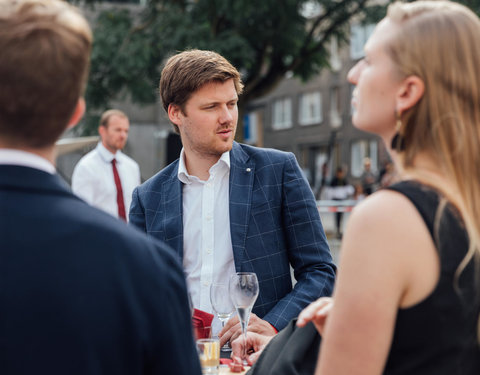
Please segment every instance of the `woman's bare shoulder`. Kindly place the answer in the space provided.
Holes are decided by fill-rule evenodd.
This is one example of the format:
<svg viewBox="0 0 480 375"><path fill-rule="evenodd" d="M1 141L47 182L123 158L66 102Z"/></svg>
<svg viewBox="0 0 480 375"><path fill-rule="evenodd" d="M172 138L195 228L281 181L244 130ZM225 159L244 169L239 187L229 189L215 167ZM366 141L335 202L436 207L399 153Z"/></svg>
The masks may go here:
<svg viewBox="0 0 480 375"><path fill-rule="evenodd" d="M376 225L377 228L387 228L399 224L403 227L411 225L411 220L415 221L422 220L417 210L411 201L407 197L402 194L392 190L385 189L376 192L359 203L354 209L349 220L349 224L353 224L356 226L365 226Z"/></svg>

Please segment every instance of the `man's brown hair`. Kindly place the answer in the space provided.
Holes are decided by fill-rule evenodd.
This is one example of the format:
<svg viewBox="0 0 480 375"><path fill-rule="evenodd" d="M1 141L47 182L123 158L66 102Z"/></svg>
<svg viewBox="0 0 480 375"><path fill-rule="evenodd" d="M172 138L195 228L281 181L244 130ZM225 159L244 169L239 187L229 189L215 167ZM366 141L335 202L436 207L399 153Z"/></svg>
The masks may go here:
<svg viewBox="0 0 480 375"><path fill-rule="evenodd" d="M112 109L105 111L102 115L100 119L100 124L98 125L108 128L109 121L112 116L117 116L128 119L127 115L122 111L117 109Z"/></svg>
<svg viewBox="0 0 480 375"><path fill-rule="evenodd" d="M188 50L170 57L163 68L160 81L159 89L164 109L168 112L168 108L171 103L180 107L183 113L185 113L185 105L193 93L209 82L224 82L232 78L233 80L237 94L240 95L243 89L243 84L239 73L236 68L232 65L223 57L217 53L212 51L196 50ZM175 131L179 133L178 127L173 123Z"/></svg>
<svg viewBox="0 0 480 375"><path fill-rule="evenodd" d="M65 129L79 99L83 93L88 72L88 66L92 40L92 34L87 22L74 7L65 2L57 0L1 0L0 29L0 138L9 145L23 147L40 148L52 145Z"/></svg>

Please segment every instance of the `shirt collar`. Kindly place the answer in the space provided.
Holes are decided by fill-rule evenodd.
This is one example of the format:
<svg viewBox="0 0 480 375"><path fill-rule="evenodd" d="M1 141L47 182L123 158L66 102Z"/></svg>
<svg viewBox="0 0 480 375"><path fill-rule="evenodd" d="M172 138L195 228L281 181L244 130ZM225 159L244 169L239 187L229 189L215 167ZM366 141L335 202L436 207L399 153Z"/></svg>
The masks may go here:
<svg viewBox="0 0 480 375"><path fill-rule="evenodd" d="M38 155L29 152L13 149L6 149L0 148L0 164L6 165L10 165L23 166L37 169L46 172L50 174L56 174L55 166L46 159Z"/></svg>
<svg viewBox="0 0 480 375"><path fill-rule="evenodd" d="M177 176L180 181L185 184L191 184L193 178L197 178L195 176L191 176L186 169L184 148L182 148L180 155ZM226 150L221 156L219 160L210 168L209 173L218 168L220 164L225 165L229 171L230 167L230 152Z"/></svg>
<svg viewBox="0 0 480 375"><path fill-rule="evenodd" d="M116 163L120 162L119 158L120 160L121 151L117 151L114 155L107 149L105 147L102 143L103 142L99 142L96 147L97 151L102 159L107 163L111 163L113 159L116 159Z"/></svg>

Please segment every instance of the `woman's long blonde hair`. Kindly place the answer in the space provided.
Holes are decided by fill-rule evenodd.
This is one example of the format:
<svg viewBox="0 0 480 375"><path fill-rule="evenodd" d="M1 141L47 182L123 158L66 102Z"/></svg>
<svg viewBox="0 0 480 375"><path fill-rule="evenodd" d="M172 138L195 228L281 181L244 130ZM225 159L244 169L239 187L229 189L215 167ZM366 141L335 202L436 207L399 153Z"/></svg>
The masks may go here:
<svg viewBox="0 0 480 375"><path fill-rule="evenodd" d="M387 16L391 21L401 25L401 31L392 38L387 50L402 75L407 76L415 75L422 79L425 85L424 95L414 107L402 116L402 133L404 137L405 149L398 154L402 169L415 175L414 162L415 156L419 154L429 155L442 174L450 183L451 188L431 177L415 176L441 191L457 208L462 216L469 238L469 250L457 270L456 281L467 265L475 259L477 264L480 258L480 19L471 11L462 5L446 1L418 1L411 3L395 3L389 6ZM480 320L477 334L480 339Z"/></svg>

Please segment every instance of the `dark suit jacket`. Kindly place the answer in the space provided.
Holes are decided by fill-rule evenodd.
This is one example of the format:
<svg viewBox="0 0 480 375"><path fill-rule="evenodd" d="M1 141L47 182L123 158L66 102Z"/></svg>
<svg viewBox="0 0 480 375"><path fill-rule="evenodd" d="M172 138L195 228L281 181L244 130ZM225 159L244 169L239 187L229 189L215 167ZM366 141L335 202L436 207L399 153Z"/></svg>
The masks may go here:
<svg viewBox="0 0 480 375"><path fill-rule="evenodd" d="M88 205L73 195L58 177L32 168L0 165L0 375L40 374L57 375L130 374L201 374L192 336L190 314L183 275L179 262L167 247L145 236L116 219Z"/></svg>
<svg viewBox="0 0 480 375"><path fill-rule="evenodd" d="M245 375L309 375L314 374L317 362L321 342L321 338L312 322L301 328L296 326L297 319L293 319L288 325L273 338L263 350L257 361Z"/></svg>
<svg viewBox="0 0 480 375"><path fill-rule="evenodd" d="M230 227L236 271L256 272L260 286L260 293L252 311L280 330L307 305L319 297L332 294L335 270L312 191L302 175L294 155L276 150L256 148L234 142L230 157L229 197ZM166 242L182 257L183 251L182 184L177 178L178 159L143 184L134 191L129 221L149 234ZM292 265L297 283L292 291L290 264Z"/></svg>

